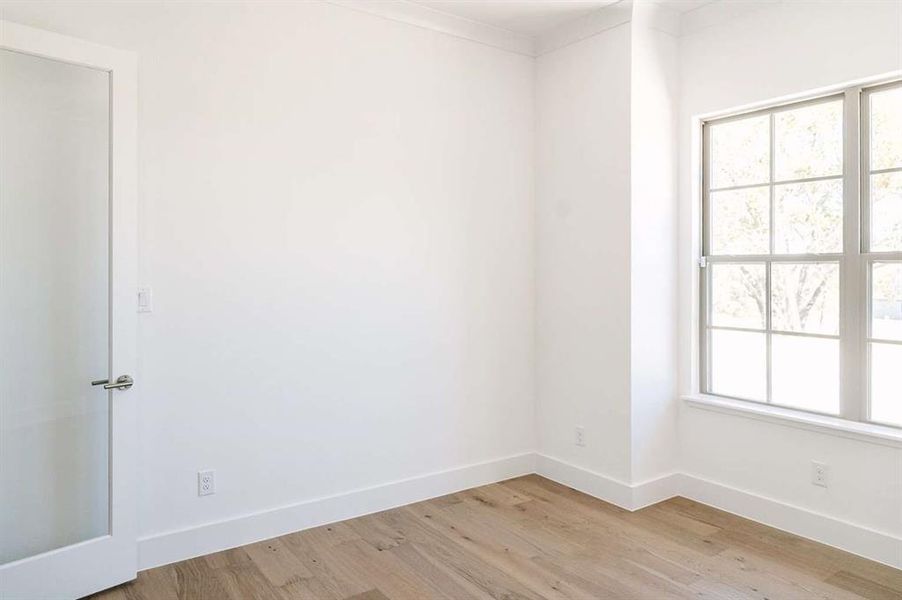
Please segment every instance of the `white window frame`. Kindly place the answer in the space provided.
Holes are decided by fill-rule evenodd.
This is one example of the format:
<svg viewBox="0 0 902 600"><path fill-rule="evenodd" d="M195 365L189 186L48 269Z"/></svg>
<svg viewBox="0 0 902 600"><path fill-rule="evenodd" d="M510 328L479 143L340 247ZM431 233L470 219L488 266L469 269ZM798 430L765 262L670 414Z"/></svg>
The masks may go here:
<svg viewBox="0 0 902 600"><path fill-rule="evenodd" d="M897 74L894 79L836 89L830 92L700 120L700 204L698 278L698 389L704 395L816 414L812 411L793 406L782 406L771 401L771 339L774 332L771 326L771 265L777 263L835 262L840 266L840 322L838 336L820 336L816 334L788 334L838 339L840 356L840 413L829 417L896 427L900 425L875 422L870 417L870 273L873 262L902 261L902 252L869 252L870 215L869 100L871 94L902 85ZM778 182L774 180L774 115L780 112L839 99L843 100L843 253L781 255L773 254L774 188L778 184L836 179L840 176L805 178ZM714 256L710 254L710 131L712 125L762 115L770 115L770 177L767 183L770 193L770 253L762 255ZM710 263L763 263L767 272L765 331L767 342L767 401L727 396L710 392L710 364L708 312ZM896 168L880 170L874 173L901 171ZM889 340L875 340L884 343L902 343Z"/></svg>
<svg viewBox="0 0 902 600"><path fill-rule="evenodd" d="M862 274L862 300L864 307L862 313L860 358L862 362L860 391L865 418L861 420L882 425L902 427L902 425L880 422L871 418L870 370L871 366L871 342L887 344L902 345L902 341L895 340L877 339L872 336L871 301L871 277L872 267L875 262L902 262L902 251L875 252L870 249L871 214L870 207L870 176L876 174L902 172L902 166L887 169L871 170L870 151L870 96L875 93L895 88L902 88L902 78L861 88L860 101L861 108L859 141L860 147L860 195L862 199L861 216L861 254L860 267Z"/></svg>

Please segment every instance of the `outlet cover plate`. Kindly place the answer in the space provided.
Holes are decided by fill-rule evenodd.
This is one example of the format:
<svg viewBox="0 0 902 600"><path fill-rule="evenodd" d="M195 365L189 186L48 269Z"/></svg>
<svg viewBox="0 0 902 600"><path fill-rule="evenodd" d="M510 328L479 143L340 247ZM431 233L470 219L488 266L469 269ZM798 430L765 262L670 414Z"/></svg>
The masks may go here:
<svg viewBox="0 0 902 600"><path fill-rule="evenodd" d="M824 463L812 461L811 466L811 483L816 486L827 488L828 487L829 477L829 466Z"/></svg>
<svg viewBox="0 0 902 600"><path fill-rule="evenodd" d="M204 471L199 471L197 475L198 492L198 496L205 496L215 494L215 471L211 470L206 470Z"/></svg>

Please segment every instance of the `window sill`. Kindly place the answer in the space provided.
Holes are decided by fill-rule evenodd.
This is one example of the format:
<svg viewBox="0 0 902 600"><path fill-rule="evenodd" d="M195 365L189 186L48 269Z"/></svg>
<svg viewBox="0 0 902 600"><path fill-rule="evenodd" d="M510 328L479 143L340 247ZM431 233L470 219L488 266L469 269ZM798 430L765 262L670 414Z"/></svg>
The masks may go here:
<svg viewBox="0 0 902 600"><path fill-rule="evenodd" d="M692 408L734 415L827 434L902 449L902 430L893 427L850 421L839 418L809 413L802 411L701 394L690 394L682 397L685 404Z"/></svg>

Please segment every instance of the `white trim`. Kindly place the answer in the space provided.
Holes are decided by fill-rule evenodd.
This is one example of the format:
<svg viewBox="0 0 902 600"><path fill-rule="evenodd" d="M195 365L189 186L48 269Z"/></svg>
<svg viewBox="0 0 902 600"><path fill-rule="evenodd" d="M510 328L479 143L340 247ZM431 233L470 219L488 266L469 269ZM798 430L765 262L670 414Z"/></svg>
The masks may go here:
<svg viewBox="0 0 902 600"><path fill-rule="evenodd" d="M675 496L680 496L822 543L902 569L902 539L890 533L876 530L750 492L684 473L672 473L644 482L633 484L539 453L524 453L512 456L298 503L220 521L146 537L139 540L139 569L143 570L302 530L401 506L439 496L528 474L534 473L630 511L634 511Z"/></svg>
<svg viewBox="0 0 902 600"><path fill-rule="evenodd" d="M631 21L632 17L632 0L619 0L584 17L571 21L566 22L537 36L535 42L535 56L540 56L563 48L594 36L604 31L609 30Z"/></svg>
<svg viewBox="0 0 902 600"><path fill-rule="evenodd" d="M531 57L537 57L573 44L629 22L633 19L633 0L613 0L589 14L564 23L535 35L524 34L455 15L407 0L323 0L330 4L463 39L513 53ZM679 14L663 4L654 1L649 12L650 18L646 19L648 27L674 35L678 35Z"/></svg>
<svg viewBox="0 0 902 600"><path fill-rule="evenodd" d="M679 495L679 481L682 474L675 472L636 484L631 485L632 495L633 511L641 509L661 502Z"/></svg>
<svg viewBox="0 0 902 600"><path fill-rule="evenodd" d="M676 483L677 474L668 474L652 480L635 484L629 484L616 478L539 453L536 457L536 474L628 510L633 511L675 496L677 488Z"/></svg>
<svg viewBox="0 0 902 600"><path fill-rule="evenodd" d="M679 496L809 539L897 568L902 568L902 539L892 534L845 521L770 498L687 474L681 474L678 478L677 492Z"/></svg>
<svg viewBox="0 0 902 600"><path fill-rule="evenodd" d="M412 2L400 0L324 0L331 4L422 28L431 30L525 56L535 57L535 42L532 37L447 13Z"/></svg>
<svg viewBox="0 0 902 600"><path fill-rule="evenodd" d="M536 460L536 473L548 479L631 511L632 497L630 488L628 484L616 478L604 475L586 468L577 466L562 460L550 457L539 453Z"/></svg>
<svg viewBox="0 0 902 600"><path fill-rule="evenodd" d="M393 482L302 502L143 538L138 541L138 569L143 570L267 539L310 528L377 512L444 495L532 473L535 471L535 455L530 452Z"/></svg>
<svg viewBox="0 0 902 600"><path fill-rule="evenodd" d="M510 52L531 57L536 57L570 45L631 21L633 6L633 0L614 0L590 14L565 23L534 36L523 34L465 18L405 0L324 0L330 4L418 27L435 31ZM653 26L669 33L676 32L676 27L671 21L659 16L652 22Z"/></svg>
<svg viewBox="0 0 902 600"><path fill-rule="evenodd" d="M442 33L510 52L531 57L535 57L560 49L631 21L633 8L633 0L614 0L590 14L567 22L534 36L523 34L465 18L405 0L324 0L328 3L391 20ZM653 27L675 34L677 28L671 20L659 16L652 23Z"/></svg>
<svg viewBox="0 0 902 600"><path fill-rule="evenodd" d="M672 497L679 496L812 540L897 568L902 568L902 539L896 535L819 513L749 491L743 490L685 473L675 473L637 484L628 484L618 479L541 454L536 455L536 474L625 509L634 511Z"/></svg>
<svg viewBox="0 0 902 600"><path fill-rule="evenodd" d="M633 12L633 21L649 29L675 37L679 37L680 33L681 13L673 8L673 4L665 1L657 0L644 0L635 4Z"/></svg>
<svg viewBox="0 0 902 600"><path fill-rule="evenodd" d="M902 448L902 430L896 428L869 423L851 421L835 417L754 402L737 400L702 394L684 395L683 400L688 407L733 415L821 433L896 448Z"/></svg>
<svg viewBox="0 0 902 600"><path fill-rule="evenodd" d="M860 234L866 239L869 227L861 225L862 205L867 203L867 146L863 136L866 129L867 109L859 112L861 95L872 89L898 85L902 72L898 70L841 84L744 105L733 109L713 111L690 119L694 127L701 127L700 146L693 137L691 173L701 183L692 189L691 256L701 257L697 267L692 268L691 319L695 332L690 331L690 361L692 368L688 398L707 398L717 403L727 399L709 395L710 364L709 331L716 328L707 324L709 276L702 270L714 262L763 262L767 265L766 325L762 333L767 333L767 402L771 402L771 339L776 332L771 325L771 266L779 262L838 262L840 269L840 329L838 338L840 349L840 418L837 425L829 416L831 428L871 435L874 430L879 434L888 428L867 421L869 404L867 354L869 345L862 329L868 322L869 300L865 297L869 290L867 266L875 254L862 253ZM843 177L843 252L839 254L773 255L774 232L773 218L775 186L790 181L775 181L773 172L774 114L802 106L833 101L843 102L843 174L839 176L808 178L796 181L821 181ZM771 213L770 254L735 256L710 256L710 193L732 188L711 188L707 179L711 124L764 115L770 115L770 209ZM788 409L789 419L796 420L799 411ZM888 437L894 441L896 436L891 426ZM747 401L760 407L762 402Z"/></svg>
<svg viewBox="0 0 902 600"><path fill-rule="evenodd" d="M750 14L768 8L778 7L784 0L743 0L717 1L711 0L706 4L682 13L680 24L680 36L686 36L693 35L711 28L721 26L732 21L740 19Z"/></svg>
<svg viewBox="0 0 902 600"><path fill-rule="evenodd" d="M839 84L835 84L770 98L762 99L736 106L708 111L691 117L693 123L701 123L724 119L730 117L741 118L755 111L765 112L772 109L778 109L788 105L821 99L826 100L832 95L838 95L853 87L870 87L894 81L902 76L902 70L893 70L879 74L856 79ZM693 152L693 170L701 170L700 147Z"/></svg>
<svg viewBox="0 0 902 600"><path fill-rule="evenodd" d="M0 47L35 56L110 72L118 70L133 72L125 74L134 75L137 63L137 57L133 52L109 47L72 37L23 25L8 20L0 20Z"/></svg>
<svg viewBox="0 0 902 600"><path fill-rule="evenodd" d="M859 128L862 123L859 109L861 88L853 87L844 92L843 135L843 245L844 255L840 262L840 414L846 418L857 421L866 420L866 388L862 384L866 378L863 357L865 348L861 328L864 323L861 303L866 281L862 276L861 235L862 231L859 180L861 174L859 161L860 153L860 133Z"/></svg>

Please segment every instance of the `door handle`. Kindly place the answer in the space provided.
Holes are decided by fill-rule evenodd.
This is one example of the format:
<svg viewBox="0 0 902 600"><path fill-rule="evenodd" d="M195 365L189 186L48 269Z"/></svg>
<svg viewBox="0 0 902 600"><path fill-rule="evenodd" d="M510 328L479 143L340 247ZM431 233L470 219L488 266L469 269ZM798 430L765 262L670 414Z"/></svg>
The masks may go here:
<svg viewBox="0 0 902 600"><path fill-rule="evenodd" d="M134 382L133 378L128 375L123 375L118 377L115 383L109 383L109 379L97 380L91 382L92 386L103 385L103 388L108 390L115 389L128 389L133 386Z"/></svg>

